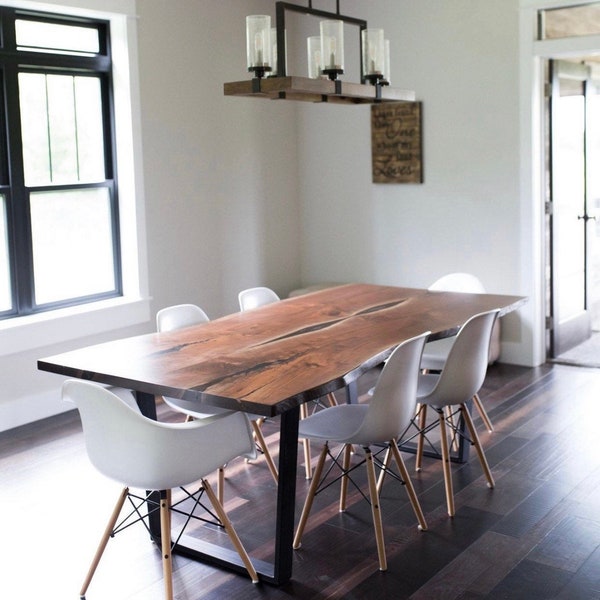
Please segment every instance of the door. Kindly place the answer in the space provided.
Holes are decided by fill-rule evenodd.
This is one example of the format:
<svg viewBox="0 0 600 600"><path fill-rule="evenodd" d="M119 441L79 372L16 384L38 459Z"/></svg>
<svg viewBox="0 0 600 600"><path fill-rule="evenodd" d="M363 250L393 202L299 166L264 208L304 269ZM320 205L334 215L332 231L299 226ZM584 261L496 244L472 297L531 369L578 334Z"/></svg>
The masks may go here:
<svg viewBox="0 0 600 600"><path fill-rule="evenodd" d="M598 170L598 156L596 152L598 134L596 102L590 99L595 96L590 67L581 62L551 61L549 71L551 90L549 108L549 192L550 315L551 329L549 355L554 358L589 338L592 332L592 308L598 295L595 275L599 268L594 268L597 226L595 213L599 206L593 178Z"/></svg>

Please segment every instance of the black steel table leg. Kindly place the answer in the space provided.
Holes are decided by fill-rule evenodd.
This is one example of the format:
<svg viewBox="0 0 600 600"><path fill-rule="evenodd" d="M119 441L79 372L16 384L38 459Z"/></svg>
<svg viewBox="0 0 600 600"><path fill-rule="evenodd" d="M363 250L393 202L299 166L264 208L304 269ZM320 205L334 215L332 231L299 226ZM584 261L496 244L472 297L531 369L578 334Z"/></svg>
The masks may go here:
<svg viewBox="0 0 600 600"><path fill-rule="evenodd" d="M150 419L157 420L156 403L155 396L152 394L141 392L135 392L136 400L142 414ZM155 539L160 539L161 535L160 513L158 510L154 510L148 513L148 525L151 532ZM149 498L152 502L156 503L155 506L159 505L160 501L160 492L148 490Z"/></svg>
<svg viewBox="0 0 600 600"><path fill-rule="evenodd" d="M294 524L298 443L298 432L300 408L296 407L281 414L280 435L279 476L277 500L277 509L273 582L279 584L284 583L290 579L292 574Z"/></svg>

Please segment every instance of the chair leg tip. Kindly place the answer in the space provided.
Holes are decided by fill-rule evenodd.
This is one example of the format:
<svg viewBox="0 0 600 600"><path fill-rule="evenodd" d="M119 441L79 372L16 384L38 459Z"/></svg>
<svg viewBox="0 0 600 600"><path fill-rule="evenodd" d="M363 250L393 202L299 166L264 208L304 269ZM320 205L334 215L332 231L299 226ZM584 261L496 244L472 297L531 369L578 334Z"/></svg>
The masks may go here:
<svg viewBox="0 0 600 600"><path fill-rule="evenodd" d="M495 484L490 483L489 481L487 484L487 487L490 489L494 489L495 485Z"/></svg>
<svg viewBox="0 0 600 600"><path fill-rule="evenodd" d="M429 527L418 524L418 527L417 525L419 531L427 531Z"/></svg>
<svg viewBox="0 0 600 600"><path fill-rule="evenodd" d="M294 544L293 547L294 550L297 550L301 548L301 543L297 543L299 544Z"/></svg>

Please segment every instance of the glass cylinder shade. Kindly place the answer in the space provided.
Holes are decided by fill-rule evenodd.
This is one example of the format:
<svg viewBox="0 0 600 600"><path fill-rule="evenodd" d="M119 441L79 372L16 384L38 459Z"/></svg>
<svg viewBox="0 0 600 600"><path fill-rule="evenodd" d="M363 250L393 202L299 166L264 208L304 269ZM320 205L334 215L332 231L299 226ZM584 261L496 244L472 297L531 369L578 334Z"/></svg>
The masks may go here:
<svg viewBox="0 0 600 600"><path fill-rule="evenodd" d="M390 62L390 40L386 39L384 42L384 69L383 73L385 81L389 84L391 83Z"/></svg>
<svg viewBox="0 0 600 600"><path fill-rule="evenodd" d="M308 69L308 77L316 79L321 77L323 67L321 57L321 36L312 36L307 38L307 47Z"/></svg>
<svg viewBox="0 0 600 600"><path fill-rule="evenodd" d="M271 38L271 17L267 15L252 15L246 17L247 57L247 66L249 71L271 70L272 62L271 51L272 53Z"/></svg>
<svg viewBox="0 0 600 600"><path fill-rule="evenodd" d="M344 68L344 51L343 28L343 21L339 20L326 20L320 22L321 44L321 51L323 71L342 73Z"/></svg>
<svg viewBox="0 0 600 600"><path fill-rule="evenodd" d="M366 29L361 32L362 38L362 54L363 74L365 77L382 76L385 70L384 63L384 34L383 29Z"/></svg>
<svg viewBox="0 0 600 600"><path fill-rule="evenodd" d="M277 28L271 28L271 44L272 52L271 56L272 64L272 75L279 75L279 62L277 42ZM285 29L284 34L285 60L285 69L287 75L287 32Z"/></svg>

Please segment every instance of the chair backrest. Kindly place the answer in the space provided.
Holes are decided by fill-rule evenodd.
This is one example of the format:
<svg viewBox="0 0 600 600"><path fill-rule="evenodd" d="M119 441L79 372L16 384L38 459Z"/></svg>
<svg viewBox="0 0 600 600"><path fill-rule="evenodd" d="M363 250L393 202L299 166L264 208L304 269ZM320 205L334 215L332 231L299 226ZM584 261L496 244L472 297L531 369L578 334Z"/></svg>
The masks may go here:
<svg viewBox="0 0 600 600"><path fill-rule="evenodd" d="M357 434L352 436L356 443L375 443L388 441L398 436L405 430L415 413L419 367L424 345L429 332L425 332L398 345L388 359L379 377L371 398L365 418Z"/></svg>
<svg viewBox="0 0 600 600"><path fill-rule="evenodd" d="M440 278L430 285L428 289L434 291L464 292L465 293L485 293L485 289L481 281L476 276L469 273L458 272L448 274Z"/></svg>
<svg viewBox="0 0 600 600"><path fill-rule="evenodd" d="M63 399L74 402L80 413L88 456L93 464L100 472L124 485L144 489L155 490L168 489L185 485L204 477L237 456L255 457L255 447L248 419L241 411L185 423L163 423L151 420L129 406L109 390L91 382L80 380L67 380L62 387Z"/></svg>
<svg viewBox="0 0 600 600"><path fill-rule="evenodd" d="M435 281L428 289L431 290L470 293L486 293L483 283L475 276L469 273L456 272L446 275ZM500 342L501 333L500 330L500 320L497 318L492 333L489 351L488 363L491 364L499 358L501 349ZM427 356L427 349L425 353Z"/></svg>
<svg viewBox="0 0 600 600"><path fill-rule="evenodd" d="M448 355L446 362L435 387L429 396L435 399L434 404L440 405L461 404L471 399L480 389L484 381L487 370L489 349L492 330L500 310L496 309L474 315L462 326Z"/></svg>
<svg viewBox="0 0 600 600"><path fill-rule="evenodd" d="M241 311L244 311L275 302L280 300L279 296L272 290L266 287L254 287L241 291L238 295L239 306Z"/></svg>
<svg viewBox="0 0 600 600"><path fill-rule="evenodd" d="M163 332L170 331L201 323L208 322L209 318L201 308L193 304L180 304L163 308L157 312L156 319L157 332Z"/></svg>

